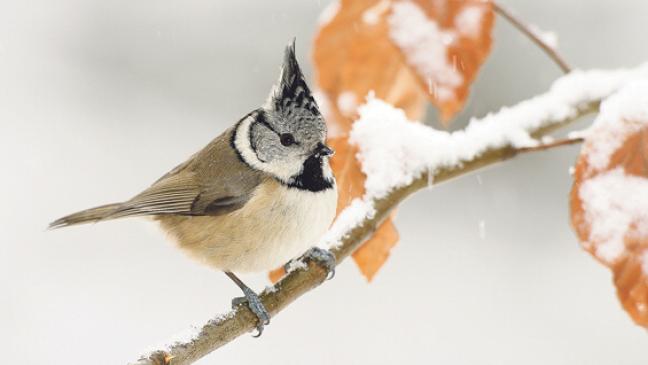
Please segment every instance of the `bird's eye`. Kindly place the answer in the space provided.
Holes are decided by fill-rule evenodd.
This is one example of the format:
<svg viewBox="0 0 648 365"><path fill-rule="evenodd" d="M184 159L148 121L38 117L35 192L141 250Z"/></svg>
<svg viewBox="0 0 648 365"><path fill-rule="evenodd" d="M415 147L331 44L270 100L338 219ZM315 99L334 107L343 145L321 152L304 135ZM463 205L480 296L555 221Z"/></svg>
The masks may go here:
<svg viewBox="0 0 648 365"><path fill-rule="evenodd" d="M290 133L284 133L280 135L280 141L283 146L289 146L295 144L295 140L293 135Z"/></svg>

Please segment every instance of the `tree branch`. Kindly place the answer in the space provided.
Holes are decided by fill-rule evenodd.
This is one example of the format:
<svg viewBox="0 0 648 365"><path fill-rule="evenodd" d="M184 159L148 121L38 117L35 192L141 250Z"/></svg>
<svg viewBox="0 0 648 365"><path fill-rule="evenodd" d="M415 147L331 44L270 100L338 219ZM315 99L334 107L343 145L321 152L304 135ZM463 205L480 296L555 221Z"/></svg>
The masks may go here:
<svg viewBox="0 0 648 365"><path fill-rule="evenodd" d="M508 21L516 28L524 34L543 50L561 69L564 73L568 73L571 71L571 67L567 64L557 51L556 49L552 47L539 37L537 33L530 28L529 26L519 19L510 11L496 2L493 2L493 9Z"/></svg>
<svg viewBox="0 0 648 365"><path fill-rule="evenodd" d="M520 119L519 124L525 124L525 129L533 138L538 138L585 115L598 110L599 103L635 76L648 74L648 65L629 71L602 71L565 76L557 81L549 92L488 116L488 121L471 121L476 124L491 123L495 126L500 121L527 114L541 105L549 110L533 117L533 124ZM430 182L437 184L514 157L520 152L528 152L532 149L515 147L507 141L501 146L487 149L470 160L458 162L451 166L440 166L426 170L406 185L393 187L387 195L377 198L365 197L363 203L372 209L372 214L368 214L358 223L343 229L332 227L331 231L340 230L339 235L331 249L339 264L355 251L400 202L417 191L430 186ZM131 364L136 365L185 365L193 362L255 328L256 318L247 307L242 306L209 321L187 338L175 342L143 356ZM328 273L316 263L307 261L305 267L289 273L272 287L261 293L260 297L268 311L274 316L302 295L323 283ZM553 146L566 144L561 142Z"/></svg>
<svg viewBox="0 0 648 365"><path fill-rule="evenodd" d="M578 137L574 138L567 138L554 141L537 145L538 146L522 147L517 149L517 153L533 152L542 151L550 149L557 147L564 146L581 143L584 141L584 137Z"/></svg>
<svg viewBox="0 0 648 365"><path fill-rule="evenodd" d="M393 191L387 197L374 201L375 214L348 232L337 247L331 250L335 256L338 265L354 252L399 203L412 194L429 186L428 180L432 180L437 184L513 157L521 150L509 147L488 151L479 158L467 162L460 168L440 170L431 177L425 174L408 185ZM238 337L255 329L256 317L245 307L238 307L237 309L209 321L190 340L172 344L167 349L156 351L139 359L134 365L183 365L190 364ZM288 305L307 292L323 283L328 273L316 263L310 261L305 269L295 270L284 277L269 290L264 291L260 296L266 308L273 317ZM560 122L568 122L596 110L598 105L594 104L584 109L578 116Z"/></svg>

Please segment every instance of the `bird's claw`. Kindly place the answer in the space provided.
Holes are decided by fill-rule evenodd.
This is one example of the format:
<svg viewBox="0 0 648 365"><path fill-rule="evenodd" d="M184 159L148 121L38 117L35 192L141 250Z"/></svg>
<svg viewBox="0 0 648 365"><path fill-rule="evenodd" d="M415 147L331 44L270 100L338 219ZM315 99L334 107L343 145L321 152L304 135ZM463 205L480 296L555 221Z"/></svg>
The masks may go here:
<svg viewBox="0 0 648 365"><path fill-rule="evenodd" d="M263 332L264 326L270 324L270 316L258 295L248 288L243 289L245 297L237 297L232 300L232 308L235 308L242 304L246 304L249 309L255 314L258 320L256 326L257 334L252 337L259 337Z"/></svg>
<svg viewBox="0 0 648 365"><path fill-rule="evenodd" d="M327 270L327 280L332 279L335 275L336 261L335 257L330 250L322 249L317 247L313 247L308 251L306 253L304 258L315 261Z"/></svg>

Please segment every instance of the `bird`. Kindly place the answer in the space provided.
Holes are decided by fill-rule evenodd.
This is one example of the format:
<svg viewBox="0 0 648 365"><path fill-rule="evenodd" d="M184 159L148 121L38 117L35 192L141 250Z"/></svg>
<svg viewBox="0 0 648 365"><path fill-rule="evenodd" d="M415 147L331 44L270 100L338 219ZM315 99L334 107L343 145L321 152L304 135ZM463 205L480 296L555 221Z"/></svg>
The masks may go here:
<svg viewBox="0 0 648 365"><path fill-rule="evenodd" d="M334 272L335 260L330 251L315 247L317 240L326 232L335 216L337 203L337 186L329 162L334 152L326 143L327 128L317 103L306 82L295 55L295 39L286 46L278 81L273 86L263 105L247 114L187 160L168 172L143 191L127 201L99 206L62 217L48 225L51 229L128 217L149 217L158 222L180 249L196 260L225 273L243 292L244 296L233 300L233 308L244 303L257 317L257 338L270 321L270 316L257 294L234 274L272 270L305 253L323 265L330 274Z"/></svg>

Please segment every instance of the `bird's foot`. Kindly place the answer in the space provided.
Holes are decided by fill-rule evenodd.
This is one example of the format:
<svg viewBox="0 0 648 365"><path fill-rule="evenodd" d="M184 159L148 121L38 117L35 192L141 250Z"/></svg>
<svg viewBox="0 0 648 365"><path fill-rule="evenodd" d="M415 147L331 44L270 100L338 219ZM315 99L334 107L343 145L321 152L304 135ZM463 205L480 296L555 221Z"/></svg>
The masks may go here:
<svg viewBox="0 0 648 365"><path fill-rule="evenodd" d="M322 249L317 247L313 247L308 250L304 256L305 259L315 261L323 267L327 272L327 280L332 279L335 275L336 261L335 257L330 250Z"/></svg>
<svg viewBox="0 0 648 365"><path fill-rule="evenodd" d="M255 314L258 320L256 326L257 334L252 337L259 337L263 332L264 326L270 324L270 315L266 309L258 295L255 292L248 288L243 288L244 297L237 297L232 300L232 308L235 308L242 304L246 304L249 309Z"/></svg>

